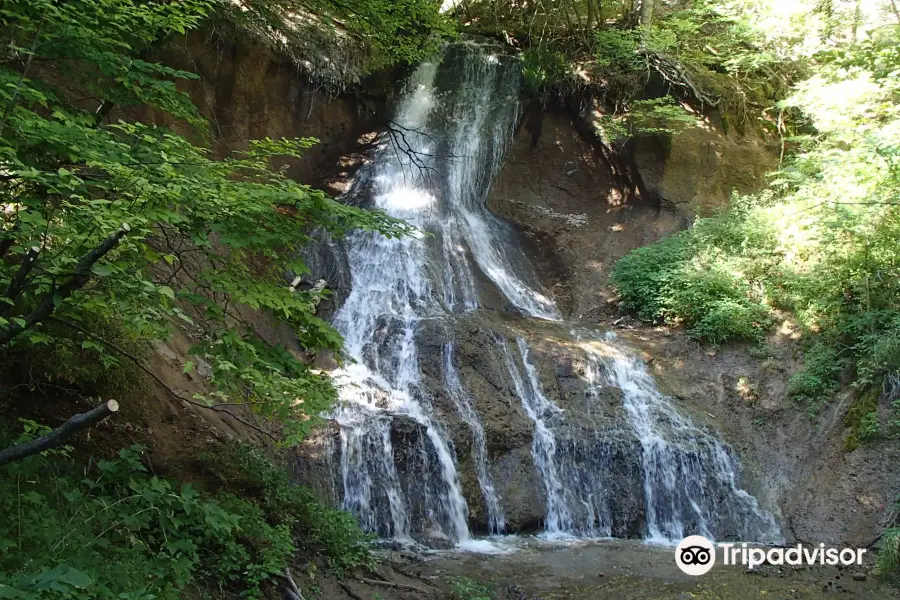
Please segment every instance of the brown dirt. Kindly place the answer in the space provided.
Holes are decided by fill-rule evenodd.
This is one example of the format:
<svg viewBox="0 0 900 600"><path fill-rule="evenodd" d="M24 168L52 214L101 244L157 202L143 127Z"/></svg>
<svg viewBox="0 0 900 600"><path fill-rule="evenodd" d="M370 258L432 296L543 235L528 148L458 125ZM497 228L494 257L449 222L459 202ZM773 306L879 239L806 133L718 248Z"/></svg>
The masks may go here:
<svg viewBox="0 0 900 600"><path fill-rule="evenodd" d="M268 138L315 138L320 141L300 158L282 160L292 178L337 195L346 190L350 177L366 159L365 154L374 140L374 134L384 126L386 107L395 93L394 87L401 78L394 72L380 72L346 93L329 92L311 81L299 66L260 42L245 38L237 39L215 30L197 32L176 40L163 51L160 60L173 67L198 74L202 79L183 84L202 113L210 119L214 150L220 157L246 148L249 140ZM156 120L169 123L167 119L154 115Z"/></svg>
<svg viewBox="0 0 900 600"><path fill-rule="evenodd" d="M643 191L648 197L656 199L656 203L675 211L688 220L698 214L706 215L727 204L733 191L745 194L757 191L766 185L765 175L777 166L777 154L765 140L749 133L743 135L723 133L718 116L714 112L697 125L688 127L667 141L657 136L642 136L635 140L632 158L640 175Z"/></svg>
<svg viewBox="0 0 900 600"><path fill-rule="evenodd" d="M618 185L610 169L597 152L579 134L575 124L567 114L544 114L540 137L535 141L530 130L523 126L515 137L510 154L491 190L487 205L497 215L517 225L524 233L526 245L538 264L547 287L553 290L559 304L571 314L578 316L599 306L605 306L611 297L606 282L614 262L632 249L651 243L683 227L682 217L674 212L642 203Z"/></svg>

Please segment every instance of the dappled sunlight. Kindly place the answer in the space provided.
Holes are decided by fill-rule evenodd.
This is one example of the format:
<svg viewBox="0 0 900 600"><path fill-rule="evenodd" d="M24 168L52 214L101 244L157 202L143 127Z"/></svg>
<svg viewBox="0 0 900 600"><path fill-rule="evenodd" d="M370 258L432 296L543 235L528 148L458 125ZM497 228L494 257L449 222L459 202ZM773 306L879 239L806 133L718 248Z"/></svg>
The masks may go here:
<svg viewBox="0 0 900 600"><path fill-rule="evenodd" d="M627 200L621 189L617 187L613 187L607 192L606 199L606 203L611 206L616 207L624 206L627 202Z"/></svg>
<svg viewBox="0 0 900 600"><path fill-rule="evenodd" d="M360 145L369 145L375 142L379 136L379 132L375 131L367 132L362 134L357 138L356 143Z"/></svg>
<svg viewBox="0 0 900 600"><path fill-rule="evenodd" d="M776 330L776 336L781 340L790 340L794 341L800 339L802 336L802 332L795 321L791 319L784 319Z"/></svg>

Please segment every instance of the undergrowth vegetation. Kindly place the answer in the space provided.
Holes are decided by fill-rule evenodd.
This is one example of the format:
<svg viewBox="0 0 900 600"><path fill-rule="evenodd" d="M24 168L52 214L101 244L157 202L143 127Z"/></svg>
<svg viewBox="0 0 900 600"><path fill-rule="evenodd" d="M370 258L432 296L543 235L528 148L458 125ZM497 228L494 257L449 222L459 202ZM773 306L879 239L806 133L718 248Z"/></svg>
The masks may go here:
<svg viewBox="0 0 900 600"><path fill-rule="evenodd" d="M900 583L900 528L895 522L894 526L889 528L884 532L882 546L878 556L878 567L879 575L896 583Z"/></svg>
<svg viewBox="0 0 900 600"><path fill-rule="evenodd" d="M451 596L452 600L492 600L495 596L492 589L468 577L456 577L451 580Z"/></svg>
<svg viewBox="0 0 900 600"><path fill-rule="evenodd" d="M774 175L770 189L756 196L736 199L721 214L697 219L689 230L631 253L618 262L611 279L620 292L623 307L648 321L684 324L695 337L716 344L734 340L762 340L776 319L792 318L805 340L805 368L790 379L790 395L814 413L836 392L842 372L849 369L853 384L861 391L874 390L875 400L860 402L847 424L853 429L847 447L895 433L900 423L900 279L897 272L900 255L900 143L899 26L886 25L862 41L822 50L813 57L814 75L797 85L779 107L800 110L811 133L791 137L794 148Z"/></svg>
<svg viewBox="0 0 900 600"><path fill-rule="evenodd" d="M152 474L142 459L143 448L132 445L111 458L78 461L64 448L0 468L0 587L0 597L27 600L73 598L150 600L163 598L176 599L191 595L214 598L261 598L266 587L279 582L285 568L300 549L312 560L320 553L338 571L368 562L368 538L349 514L318 505L304 489L291 485L286 473L250 447L228 444L210 462L222 466L219 489L204 492L188 484L181 485ZM30 424L27 432L40 434L40 428Z"/></svg>

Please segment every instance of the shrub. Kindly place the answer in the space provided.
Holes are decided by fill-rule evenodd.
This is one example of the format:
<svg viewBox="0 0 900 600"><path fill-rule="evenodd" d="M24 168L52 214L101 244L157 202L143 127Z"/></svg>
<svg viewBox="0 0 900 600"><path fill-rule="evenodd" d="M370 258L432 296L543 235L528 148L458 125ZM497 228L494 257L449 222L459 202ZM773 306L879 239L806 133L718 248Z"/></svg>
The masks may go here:
<svg viewBox="0 0 900 600"><path fill-rule="evenodd" d="M349 513L319 504L308 489L296 485L291 482L288 469L267 457L258 449L245 443L227 442L217 452L204 454L201 458L228 491L252 498L263 510L268 520L289 525L301 548L319 553L325 557L330 567L339 572L368 563L371 559L370 551L372 536L361 529L356 519Z"/></svg>
<svg viewBox="0 0 900 600"><path fill-rule="evenodd" d="M114 599L182 598L186 586L232 588L246 597L261 597L263 583L277 576L295 550L289 529L280 524L269 524L256 504L225 495L205 499L192 485L179 486L149 473L139 459L143 449L136 446L122 450L114 460L98 460L85 469L66 459L33 457L0 469L0 511L17 517L0 521L0 589L9 592L5 597L35 599L68 597Z"/></svg>
<svg viewBox="0 0 900 600"><path fill-rule="evenodd" d="M871 388L858 396L848 410L843 420L843 424L850 429L848 434L844 441L844 451L851 452L856 449L860 444L880 438L883 432L881 423L878 414L878 401L882 391L878 388Z"/></svg>
<svg viewBox="0 0 900 600"><path fill-rule="evenodd" d="M880 577L887 580L895 582L900 581L900 527L893 527L885 530L882 539L882 546L878 554L877 563L877 572Z"/></svg>
<svg viewBox="0 0 900 600"><path fill-rule="evenodd" d="M570 76L568 63L566 57L561 53L542 45L524 50L522 57L522 68L523 82L526 92L541 99L545 99L553 91L562 88Z"/></svg>
<svg viewBox="0 0 900 600"><path fill-rule="evenodd" d="M770 309L755 298L751 283L741 272L745 263L727 254L728 249L753 247L766 237L755 229L745 233L741 228L742 220L729 213L716 217L699 220L694 228L671 236L655 244L634 250L617 262L610 281L618 290L622 309L636 311L639 318L656 323L664 322L685 324L693 337L715 344L741 339L758 340L771 325Z"/></svg>
<svg viewBox="0 0 900 600"><path fill-rule="evenodd" d="M788 390L790 395L797 402L806 404L812 412L816 412L837 390L839 385L838 378L841 368L841 363L837 351L830 346L822 343L816 343L804 352L804 367L790 378Z"/></svg>
<svg viewBox="0 0 900 600"><path fill-rule="evenodd" d="M655 244L639 248L622 257L616 264L609 280L619 293L620 305L624 310L635 311L640 319L658 324L666 319L666 299L670 289L670 283L676 276L676 271L680 263L691 255L690 232L681 232L668 237Z"/></svg>
<svg viewBox="0 0 900 600"><path fill-rule="evenodd" d="M762 338L765 332L771 325L771 317L767 307L747 301L719 300L710 304L706 313L690 330L691 335L699 339L705 339L714 344L719 344L734 340L752 340Z"/></svg>
<svg viewBox="0 0 900 600"><path fill-rule="evenodd" d="M322 552L336 569L356 566L368 560L368 538L350 515L315 503L307 491L291 485L287 475L258 452L243 446L227 445L220 458L244 454L236 465L227 465L235 485L213 493L202 493L189 484L181 485L149 473L141 461L142 447L122 449L114 459L93 461L86 467L71 460L65 448L44 456L35 456L0 468L0 513L16 517L0 519L0 597L40 600L56 598L140 600L184 598L188 586L216 598L234 594L259 599L268 583L278 578L299 547Z"/></svg>

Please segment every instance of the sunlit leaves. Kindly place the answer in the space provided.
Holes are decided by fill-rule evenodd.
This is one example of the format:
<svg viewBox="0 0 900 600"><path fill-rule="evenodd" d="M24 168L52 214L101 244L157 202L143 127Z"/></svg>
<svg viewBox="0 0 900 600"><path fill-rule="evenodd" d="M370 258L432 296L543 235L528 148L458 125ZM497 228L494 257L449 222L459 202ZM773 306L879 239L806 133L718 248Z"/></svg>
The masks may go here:
<svg viewBox="0 0 900 600"><path fill-rule="evenodd" d="M806 344L805 368L792 378L789 393L813 412L835 393L842 369L852 366L853 385L895 407L893 418L874 408L855 422L875 437L898 433L898 387L890 383L900 378L900 245L900 81L894 76L900 69L900 26L887 24L859 42L845 41L814 55L809 77L796 85L792 94L776 106L777 111L791 109L803 117L804 134L786 138L789 149L767 192L736 202L722 215L697 220L691 230L630 254L618 262L613 277L626 308L636 310L642 318L686 323L699 336L716 343L727 334L752 339L767 331L769 319L753 318L756 327L742 331L738 326L748 314L747 303L756 303L761 312L784 311L799 329ZM696 326L706 318L708 327Z"/></svg>
<svg viewBox="0 0 900 600"><path fill-rule="evenodd" d="M247 312L275 317L292 326L305 357L324 350L340 354L341 340L334 330L315 315L319 292L289 289L285 275L307 271L298 256L315 229L338 237L359 228L394 236L406 234L407 226L382 214L340 204L319 191L288 178L284 170L271 168L273 157L298 157L318 140L260 139L222 161L169 129L109 118L112 108L147 106L203 130L205 122L174 80L195 76L149 61L147 49L171 36L197 27L216 4L202 0L177 2L11 0L0 14L0 114L3 122L0 143L0 235L5 253L0 262L0 292L11 290L0 308L0 334L16 335L12 343L25 352L29 346L54 344L67 351L99 354L101 364L115 364L117 353L80 330L93 331L100 338L109 333L96 325L114 322L116 335L127 337L126 347L166 337L175 322L202 326L206 342L197 350L213 370L208 380L216 389L214 401L256 404L262 414L290 421L288 435L295 442L309 426L309 417L326 408L335 395L328 379L310 371L301 358L258 338ZM118 231L126 232L96 260L81 264ZM44 323L47 305L52 307L53 328ZM31 248L37 255L32 265L24 266Z"/></svg>

